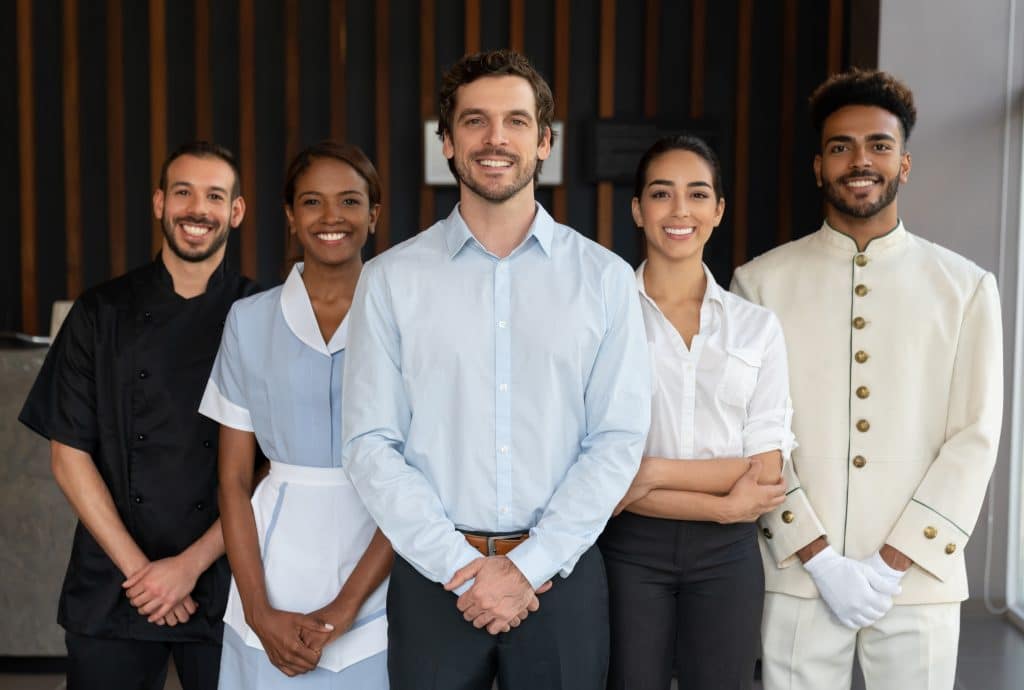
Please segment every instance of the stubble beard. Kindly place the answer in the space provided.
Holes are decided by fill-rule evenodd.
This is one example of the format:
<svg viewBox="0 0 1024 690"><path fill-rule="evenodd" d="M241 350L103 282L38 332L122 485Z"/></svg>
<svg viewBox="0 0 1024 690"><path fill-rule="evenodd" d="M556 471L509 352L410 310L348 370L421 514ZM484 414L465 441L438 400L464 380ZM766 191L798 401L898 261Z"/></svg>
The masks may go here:
<svg viewBox="0 0 1024 690"><path fill-rule="evenodd" d="M464 185L478 196L493 203L502 203L512 198L533 181L538 161L535 156L531 161L522 167L517 175L509 184L497 188L487 187L474 180L466 163L458 158L454 158L456 171L460 184ZM485 157L489 155L493 155L511 158L513 163L513 167L520 166L521 158L504 151L493 149L474 154L475 157Z"/></svg>
<svg viewBox="0 0 1024 690"><path fill-rule="evenodd" d="M858 205L850 205L842 196L840 187L848 177L857 177L858 175L853 174L832 180L823 179L823 192L827 202L839 212L850 217L860 219L867 219L876 215L893 203L897 196L900 182L898 176L891 179L884 187L880 196L877 201Z"/></svg>
<svg viewBox="0 0 1024 690"><path fill-rule="evenodd" d="M179 223L187 223L204 224L210 221L196 217L182 216L175 219L169 219L165 213L160 222L163 233L169 247L174 255L184 261L192 263L200 263L215 255L227 242L229 231L228 225L219 225L212 230L212 238L209 245L204 249L199 249L190 251L185 247L179 246L174 227Z"/></svg>

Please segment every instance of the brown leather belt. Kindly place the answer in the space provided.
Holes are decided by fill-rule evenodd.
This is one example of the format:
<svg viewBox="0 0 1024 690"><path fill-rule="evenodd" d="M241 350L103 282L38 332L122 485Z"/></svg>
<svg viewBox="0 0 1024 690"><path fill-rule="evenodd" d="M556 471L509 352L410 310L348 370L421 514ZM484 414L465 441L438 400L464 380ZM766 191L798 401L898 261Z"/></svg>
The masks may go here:
<svg viewBox="0 0 1024 690"><path fill-rule="evenodd" d="M488 536L462 532L469 544L485 556L505 555L528 538L529 533L507 534Z"/></svg>

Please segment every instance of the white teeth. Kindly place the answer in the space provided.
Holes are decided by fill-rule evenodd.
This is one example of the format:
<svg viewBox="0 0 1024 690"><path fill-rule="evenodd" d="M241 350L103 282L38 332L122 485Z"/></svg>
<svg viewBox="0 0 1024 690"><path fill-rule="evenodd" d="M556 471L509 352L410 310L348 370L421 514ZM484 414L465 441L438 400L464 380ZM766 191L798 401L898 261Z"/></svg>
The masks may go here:
<svg viewBox="0 0 1024 690"><path fill-rule="evenodd" d="M665 232L673 236L686 236L691 234L695 231L694 227L677 228L665 227Z"/></svg>
<svg viewBox="0 0 1024 690"><path fill-rule="evenodd" d="M485 167L491 167L495 168L502 167L510 167L512 163L508 161L485 159L478 162Z"/></svg>
<svg viewBox="0 0 1024 690"><path fill-rule="evenodd" d="M208 232L208 228L201 226L182 224L182 228L187 235L198 237L203 235Z"/></svg>
<svg viewBox="0 0 1024 690"><path fill-rule="evenodd" d="M852 180L847 182L847 186L858 188L861 188L873 185L875 181L871 180L859 179L857 180Z"/></svg>
<svg viewBox="0 0 1024 690"><path fill-rule="evenodd" d="M315 236L324 241L335 241L340 240L347 236L349 233L339 232L333 233L319 233Z"/></svg>

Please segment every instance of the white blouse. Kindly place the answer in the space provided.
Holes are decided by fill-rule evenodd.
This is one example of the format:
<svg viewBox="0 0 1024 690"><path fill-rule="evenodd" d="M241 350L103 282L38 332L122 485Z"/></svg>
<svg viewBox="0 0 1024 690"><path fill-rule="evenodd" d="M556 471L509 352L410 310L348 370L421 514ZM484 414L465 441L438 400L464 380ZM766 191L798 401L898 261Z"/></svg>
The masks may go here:
<svg viewBox="0 0 1024 690"><path fill-rule="evenodd" d="M721 289L706 266L707 287L701 307L699 330L688 349L678 332L646 292L644 281L645 262L635 271L652 363L652 404L651 425L644 456L680 459L703 459L751 456L778 449L787 462L796 443L791 430L792 408L789 392L787 356L781 325L772 312Z"/></svg>

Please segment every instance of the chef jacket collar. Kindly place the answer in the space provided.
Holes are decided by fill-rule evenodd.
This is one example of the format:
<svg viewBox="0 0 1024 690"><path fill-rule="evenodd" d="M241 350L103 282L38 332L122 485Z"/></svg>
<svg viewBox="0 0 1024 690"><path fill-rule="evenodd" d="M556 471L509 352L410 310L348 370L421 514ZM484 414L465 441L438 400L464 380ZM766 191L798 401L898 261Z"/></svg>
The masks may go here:
<svg viewBox="0 0 1024 690"><path fill-rule="evenodd" d="M153 268L156 279L165 287L173 293L174 287L173 278L168 271L162 259L162 252L158 252L155 257L153 263ZM209 278L204 293L214 287L222 283L224 279L226 268L226 255L224 256Z"/></svg>
<svg viewBox="0 0 1024 690"><path fill-rule="evenodd" d="M283 315L289 328L301 341L314 350L326 356L330 356L344 349L346 344L348 327L347 315L342 321L332 336L330 342L325 344L316 319L309 296L302 279L303 262L298 262L293 267L282 288L280 300Z"/></svg>

